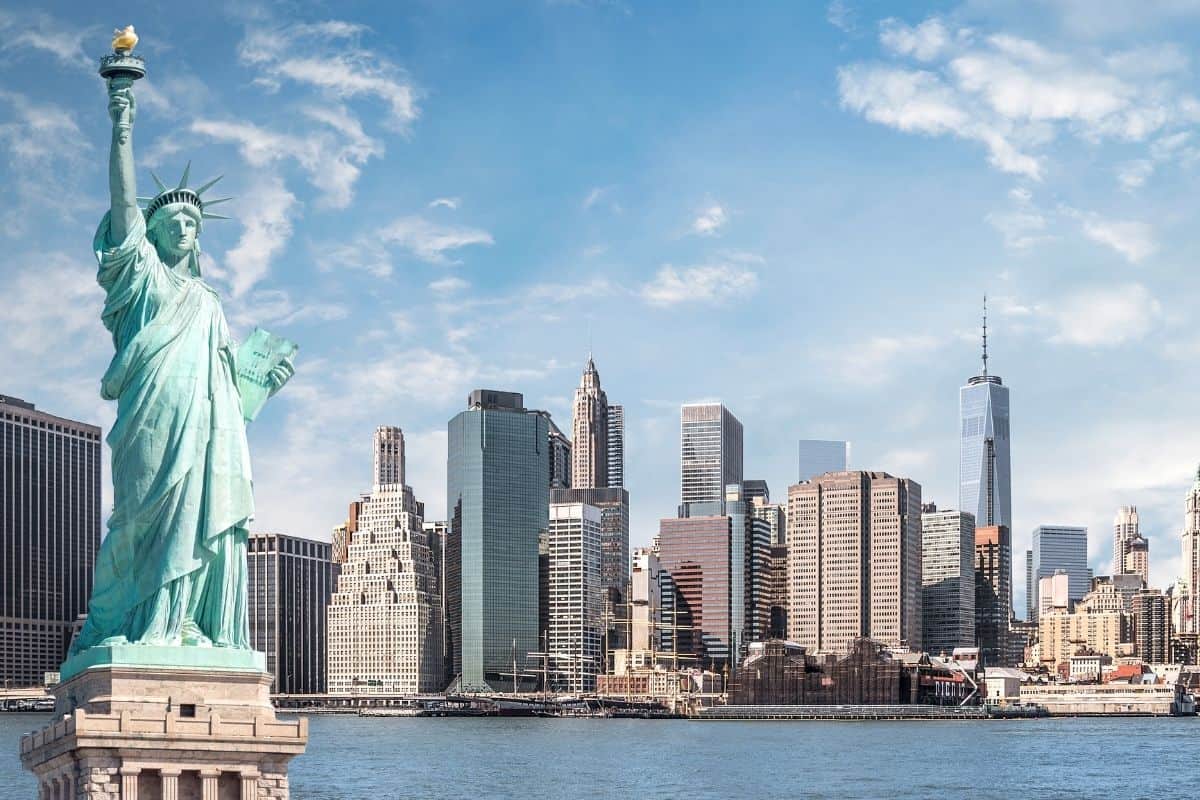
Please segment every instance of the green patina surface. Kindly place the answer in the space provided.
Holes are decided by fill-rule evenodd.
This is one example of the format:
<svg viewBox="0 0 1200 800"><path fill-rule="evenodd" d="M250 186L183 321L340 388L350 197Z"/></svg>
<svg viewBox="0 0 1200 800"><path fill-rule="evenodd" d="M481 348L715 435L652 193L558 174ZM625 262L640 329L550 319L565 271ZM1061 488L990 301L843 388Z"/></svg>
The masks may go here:
<svg viewBox="0 0 1200 800"><path fill-rule="evenodd" d="M101 318L112 336L115 354L101 384L101 396L117 403L117 419L106 439L111 448L114 507L98 557L88 617L63 667L64 677L99 663L262 669L262 657L249 649L246 578L247 527L254 511L245 418L252 415L241 399L246 381L257 381L265 396L278 390L292 376L291 349L272 362L269 353L241 354L230 334L218 294L201 278L198 237L212 201L201 197L215 180L197 189L188 188L188 170L177 186L169 187L154 176L159 191L140 208L135 190L132 133L136 110L132 76L109 74L107 81L112 132L110 155L111 208L99 225L94 241L99 283L107 294ZM253 371L242 368L254 359Z"/></svg>
<svg viewBox="0 0 1200 800"><path fill-rule="evenodd" d="M253 650L224 648L179 647L134 644L111 646L94 646L68 658L60 667L60 681L65 681L93 667L112 665L158 667L180 667L259 672L265 671L265 654Z"/></svg>

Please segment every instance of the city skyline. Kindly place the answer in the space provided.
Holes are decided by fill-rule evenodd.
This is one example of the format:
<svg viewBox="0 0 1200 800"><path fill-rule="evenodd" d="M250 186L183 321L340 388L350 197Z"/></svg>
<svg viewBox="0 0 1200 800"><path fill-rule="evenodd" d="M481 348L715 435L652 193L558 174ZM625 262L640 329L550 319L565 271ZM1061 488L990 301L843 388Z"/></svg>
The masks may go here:
<svg viewBox="0 0 1200 800"><path fill-rule="evenodd" d="M899 8L893 21L846 3L852 14L829 21L826 8L768 12L736 23L743 45L712 33L719 12L681 21L665 58L688 58L717 44L729 54L727 75L706 63L699 78L712 94L682 92L666 61L636 62L647 89L629 94L628 49L597 53L626 37L640 42L661 19L654 12L548 6L516 15L517 31L561 35L577 59L547 48L493 98L473 87L477 72L433 54L462 38L459 23L430 10L383 16L327 49L281 19L185 19L171 25L173 53L151 6L130 9L156 67L139 114L139 146L160 170L178 170L183 156L161 146L168 134L185 134L198 171L244 166L231 223L205 227L206 274L229 297L236 336L262 322L302 343L297 377L274 414L251 432L256 455L257 530L324 539L364 481L352 446L380 424L401 424L409 434L411 485L442 519L446 422L474 385L503 385L568 423L571 391L591 338L607 386L625 404L631 547L643 545L676 503L677 413L682 403L719 398L745 422L745 472L786 488L799 437L839 437L854 441L854 467L913 476L928 499L950 508L956 495L956 389L976 364L975 307L984 292L992 295L992 359L1013 393L1013 551L1022 554L1034 527L1052 522L1109 531L1113 507L1136 503L1152 553L1152 585L1166 586L1180 570L1181 503L1200 455L1187 401L1197 389L1184 366L1194 343L1181 322L1193 302L1179 259L1187 253L1176 207L1180 182L1167 139L1191 130L1178 116L1116 142L1105 130L1141 109L1131 91L1088 118L1074 106L1045 122L1055 133L1049 142L1010 141L1021 158L1006 162L962 128L901 127L899 110L878 97L879 78L928 73L970 119L1011 123L1014 112L989 107L954 78L951 63L1025 64L994 39L1006 35L1055 53L1065 71L1138 89L1150 82L1117 57L1146 42L1185 45L1169 18L1146 11L1132 34L1081 27L1078 17L1048 9L1024 19L975 8ZM92 310L97 294L86 251L97 212L69 198L103 196L102 177L83 170L81 153L103 145L74 132L97 93L88 28L111 29L102 12L57 10L31 24L64 37L9 55L29 101L59 122L41 136L63 162L53 199L21 180L21 168L50 156L34 152L17 164L9 142L3 169L27 218L11 243L25 252L52 222L59 247L34 268L20 258L0 269L0 291L15 299L0 320L20 333L0 347L2 363L32 364L3 389L61 415L110 427L112 411L95 395L106 344ZM287 76L279 47L333 54L347 47L380 68L386 93L342 97L363 138L331 140L329 125L304 113L327 95ZM613 85L586 78L581 87L615 119L610 145L586 130L595 120L554 110L563 87L546 73L578 79L598 69L611 71ZM775 52L773 30L799 31L812 62L787 80L779 62L751 66L747 52ZM517 84L542 91L488 142L462 132L510 105ZM339 242L387 229L377 260L343 268L330 264ZM896 220L859 207L852 227L816 183L858 197L874 195ZM767 160L733 155L723 143L737 117L756 129ZM1166 61L1154 84L1166 107L1177 108L1191 65ZM533 155L548 150L533 118L555 119L564 159L543 167ZM162 99L171 85L199 82L208 90L203 105L177 109ZM814 280L859 263L872 279L851 293L841 277L813 293ZM295 152L306 139L342 171L323 180ZM249 128L233 129L223 111L228 103L262 108ZM1088 561L1096 574L1111 573L1109 544L1094 535ZM646 94L687 97L643 120ZM470 169L502 162L513 165L500 179L473 180ZM893 293L937 290L939 303L895 303ZM1099 403L1077 387L1107 386L1119 371L1124 380ZM528 174L546 186L541 202L516 188ZM262 251L244 236L287 228ZM797 313L763 314L763 304L779 297ZM313 25L336 18L303 8L295 18ZM464 169L452 165L441 141L462 147ZM788 190L762 192L768 165ZM540 312L511 320L506 305ZM972 200L946 197L948 179ZM432 232L457 246L429 249ZM273 141L277 157L254 149Z"/></svg>

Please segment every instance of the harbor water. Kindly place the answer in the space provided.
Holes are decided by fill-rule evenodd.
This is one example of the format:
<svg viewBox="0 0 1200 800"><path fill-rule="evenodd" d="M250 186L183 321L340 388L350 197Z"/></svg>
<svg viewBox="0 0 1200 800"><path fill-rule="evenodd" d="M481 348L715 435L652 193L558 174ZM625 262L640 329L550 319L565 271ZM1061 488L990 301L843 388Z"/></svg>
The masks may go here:
<svg viewBox="0 0 1200 800"><path fill-rule="evenodd" d="M1114 792L1129 798L1194 797L1200 722L1197 718L1066 718L1021 720L777 722L512 718L369 718L339 715L312 715L308 752L291 763L293 800L383 800L457 798L476 800L563 800L581 798L802 798L828 800L848 798L1092 798ZM19 767L19 735L49 722L50 714L0 713L0 799L35 798L35 781Z"/></svg>

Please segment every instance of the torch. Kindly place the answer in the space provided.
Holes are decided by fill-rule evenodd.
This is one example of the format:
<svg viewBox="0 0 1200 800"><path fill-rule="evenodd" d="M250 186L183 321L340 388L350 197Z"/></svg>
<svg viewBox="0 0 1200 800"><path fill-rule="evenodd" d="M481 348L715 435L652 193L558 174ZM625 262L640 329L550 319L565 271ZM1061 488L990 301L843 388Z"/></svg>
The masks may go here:
<svg viewBox="0 0 1200 800"><path fill-rule="evenodd" d="M129 89L134 81L143 78L146 73L144 59L131 53L139 39L131 24L123 29L115 29L112 42L113 52L100 58L99 74L107 80L110 91ZM118 124L119 135L123 141L127 138L132 127L129 110L127 108Z"/></svg>

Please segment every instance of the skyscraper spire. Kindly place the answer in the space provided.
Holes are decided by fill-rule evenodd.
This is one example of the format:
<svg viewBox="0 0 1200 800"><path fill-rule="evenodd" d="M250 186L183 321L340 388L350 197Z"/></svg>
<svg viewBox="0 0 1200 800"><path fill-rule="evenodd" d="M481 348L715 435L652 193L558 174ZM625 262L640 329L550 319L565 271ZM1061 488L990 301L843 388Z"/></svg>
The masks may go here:
<svg viewBox="0 0 1200 800"><path fill-rule="evenodd" d="M982 349L982 363L983 365L982 374L985 378L988 375L987 366L988 355L987 354L987 297L985 293L983 300Z"/></svg>

